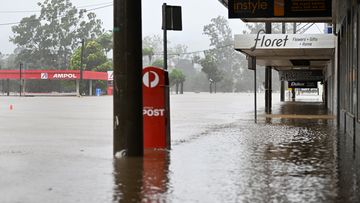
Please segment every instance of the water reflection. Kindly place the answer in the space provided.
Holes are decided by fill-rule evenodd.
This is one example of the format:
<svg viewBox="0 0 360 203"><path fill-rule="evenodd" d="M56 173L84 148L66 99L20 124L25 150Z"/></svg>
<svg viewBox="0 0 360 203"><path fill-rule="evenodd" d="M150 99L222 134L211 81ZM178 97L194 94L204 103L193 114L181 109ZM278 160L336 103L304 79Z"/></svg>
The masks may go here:
<svg viewBox="0 0 360 203"><path fill-rule="evenodd" d="M126 157L114 160L114 177L115 181L114 198L114 202L164 202L166 198L166 193L168 190L168 179L169 163L169 152L162 150L145 150L143 158L135 157Z"/></svg>
<svg viewBox="0 0 360 203"><path fill-rule="evenodd" d="M345 134L339 134L338 137L339 142L338 143L338 156L337 160L338 164L338 182L339 194L338 198L339 202L360 202L360 148L355 146L353 137Z"/></svg>
<svg viewBox="0 0 360 203"><path fill-rule="evenodd" d="M359 151L354 146L354 138L338 134L336 128L334 120L326 119L270 118L256 124L251 120L242 120L236 123L213 125L203 132L190 137L186 141L176 143L170 152L162 151L145 151L145 158L124 158L114 161L114 175L115 181L114 202L360 202L360 160ZM323 106L316 104L315 107L308 107L315 113L324 114ZM283 107L281 113L286 114L293 110L289 107ZM297 112L298 108L293 107Z"/></svg>

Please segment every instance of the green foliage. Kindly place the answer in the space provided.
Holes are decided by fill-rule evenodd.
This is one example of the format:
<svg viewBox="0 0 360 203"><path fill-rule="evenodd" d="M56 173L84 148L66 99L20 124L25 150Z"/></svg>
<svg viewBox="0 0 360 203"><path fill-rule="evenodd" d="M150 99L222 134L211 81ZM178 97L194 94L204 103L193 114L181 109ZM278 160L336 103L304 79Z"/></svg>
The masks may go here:
<svg viewBox="0 0 360 203"><path fill-rule="evenodd" d="M88 70L92 71L99 70L107 70L111 69L111 66L105 54L103 48L96 40L86 41L84 48L83 59L83 64L84 70ZM71 58L71 64L70 68L74 70L79 70L81 65L81 47L77 48Z"/></svg>
<svg viewBox="0 0 360 203"><path fill-rule="evenodd" d="M159 59L155 60L152 64L152 66L154 66L162 68L164 67L164 61L162 59Z"/></svg>
<svg viewBox="0 0 360 203"><path fill-rule="evenodd" d="M149 61L150 64L155 53L154 52L154 48L150 47L144 47L142 51L143 52L143 56L147 56Z"/></svg>
<svg viewBox="0 0 360 203"><path fill-rule="evenodd" d="M103 48L106 53L110 52L113 48L113 34L111 33L105 33L101 35L96 39L97 44L98 43Z"/></svg>
<svg viewBox="0 0 360 203"><path fill-rule="evenodd" d="M13 35L10 40L16 45L21 48L21 50L17 57L17 61L27 63L31 69L36 69L40 67L53 67L57 69L66 69L69 64L71 54L78 44L81 39L91 39L102 34L103 30L101 26L102 22L98 19L94 13L88 12L84 9L79 10L68 0L46 0L42 3L38 3L41 9L40 16L32 15L33 16L23 18L18 25L12 27Z"/></svg>
<svg viewBox="0 0 360 203"><path fill-rule="evenodd" d="M235 51L233 47L234 41L231 29L226 18L219 16L219 17L211 19L211 23L205 26L203 30L205 35L209 36L210 42L210 46L214 48L210 50L205 53L205 59L201 59L195 58L195 60L200 61L200 63L203 67L203 71L207 74L209 79L211 78L214 82L218 82L222 81L218 86L221 91L228 91L232 92L234 89L234 84L239 78L241 74L242 69L246 63L244 56Z"/></svg>
<svg viewBox="0 0 360 203"><path fill-rule="evenodd" d="M170 86L174 86L173 85L185 82L186 78L186 77L181 70L175 68L175 69L172 70L169 75L170 85Z"/></svg>
<svg viewBox="0 0 360 203"><path fill-rule="evenodd" d="M178 94L179 90L179 85L181 85L181 91L180 89L181 95L183 92L182 87L183 89L183 84L185 81L186 77L181 70L175 68L170 72L169 76L170 84L170 86L174 86L175 84L176 88L176 94Z"/></svg>
<svg viewBox="0 0 360 203"><path fill-rule="evenodd" d="M207 75L210 82L218 82L222 80L223 78L223 72L217 68L216 60L214 57L214 56L207 54L204 59L200 60L200 63L203 68L202 69L203 72Z"/></svg>

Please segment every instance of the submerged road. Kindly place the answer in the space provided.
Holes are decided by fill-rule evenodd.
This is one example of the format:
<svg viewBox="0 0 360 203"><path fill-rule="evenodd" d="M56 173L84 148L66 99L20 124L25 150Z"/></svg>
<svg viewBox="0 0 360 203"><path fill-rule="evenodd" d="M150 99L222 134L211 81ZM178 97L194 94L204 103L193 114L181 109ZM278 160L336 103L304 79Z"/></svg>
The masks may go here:
<svg viewBox="0 0 360 203"><path fill-rule="evenodd" d="M299 98L300 102L288 102L281 104L277 101L279 97L275 94L273 116L263 115L263 98L259 99L259 124L253 123L253 94L226 94L188 93L184 95L171 95L172 115L172 150L168 152L164 151L146 151L144 158L127 158L112 160L112 97L77 98L69 97L0 97L0 202L10 203L15 202L360 202L360 162L359 151L353 148L350 137L337 133L334 119L328 113L316 95L305 95Z"/></svg>

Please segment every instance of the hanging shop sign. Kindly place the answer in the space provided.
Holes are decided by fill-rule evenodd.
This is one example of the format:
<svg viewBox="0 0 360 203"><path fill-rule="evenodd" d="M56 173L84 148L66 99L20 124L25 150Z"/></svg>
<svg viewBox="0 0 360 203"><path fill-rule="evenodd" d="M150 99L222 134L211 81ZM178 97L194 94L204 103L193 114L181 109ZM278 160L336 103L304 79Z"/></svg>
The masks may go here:
<svg viewBox="0 0 360 203"><path fill-rule="evenodd" d="M228 6L229 18L239 18L246 22L253 22L270 21L285 22L294 21L323 22L331 21L332 13L332 0L228 0Z"/></svg>
<svg viewBox="0 0 360 203"><path fill-rule="evenodd" d="M285 71L279 71L279 77L281 81L322 81L324 77L323 74L324 73L320 70L287 70Z"/></svg>
<svg viewBox="0 0 360 203"><path fill-rule="evenodd" d="M288 87L291 88L317 88L318 86L318 82L316 81L289 81L288 83Z"/></svg>
<svg viewBox="0 0 360 203"><path fill-rule="evenodd" d="M239 50L248 49L252 50L259 49L301 49L299 48L306 49L335 49L335 37L330 34L242 34L240 35L235 35L235 49Z"/></svg>

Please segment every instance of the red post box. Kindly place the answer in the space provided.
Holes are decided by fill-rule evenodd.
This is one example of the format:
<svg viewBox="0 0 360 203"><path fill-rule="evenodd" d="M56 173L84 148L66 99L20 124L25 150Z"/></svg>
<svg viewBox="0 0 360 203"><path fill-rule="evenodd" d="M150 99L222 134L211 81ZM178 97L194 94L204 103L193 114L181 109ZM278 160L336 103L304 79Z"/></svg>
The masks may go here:
<svg viewBox="0 0 360 203"><path fill-rule="evenodd" d="M166 114L166 106L165 99L166 71L161 68L155 67L145 67L143 70L143 108L144 130L144 148L161 148L165 149L167 147L166 124L167 115Z"/></svg>

